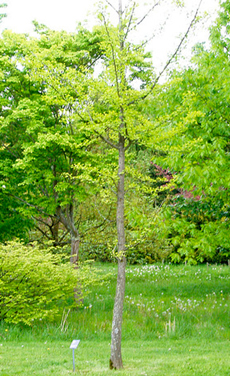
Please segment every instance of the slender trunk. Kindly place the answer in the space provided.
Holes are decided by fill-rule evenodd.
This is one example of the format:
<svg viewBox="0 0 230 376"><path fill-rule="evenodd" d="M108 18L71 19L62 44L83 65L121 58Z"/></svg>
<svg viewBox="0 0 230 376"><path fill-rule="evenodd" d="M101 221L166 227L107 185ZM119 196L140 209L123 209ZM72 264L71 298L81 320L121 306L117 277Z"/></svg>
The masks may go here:
<svg viewBox="0 0 230 376"><path fill-rule="evenodd" d="M80 241L78 232L74 233L71 233L71 255L70 262L73 263L75 268L78 268L79 254L79 249ZM79 281L78 284L74 290L74 297L77 307L83 303L82 285L81 284Z"/></svg>
<svg viewBox="0 0 230 376"><path fill-rule="evenodd" d="M71 233L71 255L70 262L77 265L79 258L79 249L80 241L78 232L76 231Z"/></svg>
<svg viewBox="0 0 230 376"><path fill-rule="evenodd" d="M68 231L69 231L71 239L71 255L70 262L74 264L77 264L79 257L79 252L80 238L79 233L74 223L74 207L72 203L65 208L64 212L61 207L57 207L57 214L58 218Z"/></svg>
<svg viewBox="0 0 230 376"><path fill-rule="evenodd" d="M79 253L80 239L79 233L77 229L74 224L73 205L72 203L67 209L64 216L64 213L60 207L57 208L57 213L60 220L65 227L70 233L71 239L71 253L70 262L75 266L73 267L78 268ZM83 303L82 291L82 287L80 281L74 290L74 296L77 307L78 306Z"/></svg>
<svg viewBox="0 0 230 376"><path fill-rule="evenodd" d="M125 217L124 213L125 201L125 140L124 133L125 129L124 112L123 105L120 108L120 120L119 139L118 148L119 152L118 173L117 207L116 226L117 224L118 252L118 270L116 292L114 305L112 326L111 341L111 346L110 369L119 369L123 368L121 349L122 329L122 320L125 291L125 270L126 266L125 247L125 225L124 221ZM123 33L122 10L122 0L119 0L119 8L118 12L119 16L120 51L122 52L124 45ZM117 79L117 93L120 100L122 99L122 85L120 88L118 76ZM125 84L125 66L122 66L122 72L120 78L123 84ZM115 63L115 71L117 76L117 69Z"/></svg>
<svg viewBox="0 0 230 376"><path fill-rule="evenodd" d="M59 243L59 222L58 220L54 220L53 222L53 226L51 228L51 232L54 242L55 245L58 245Z"/></svg>
<svg viewBox="0 0 230 376"><path fill-rule="evenodd" d="M118 181L117 204L117 225L118 247L118 270L116 292L113 314L112 328L111 339L111 348L110 369L118 369L123 368L123 365L121 351L121 344L122 322L123 307L125 291L125 269L126 265L125 250L125 239L124 216L124 200L125 192L124 188L125 176L125 155L124 138L120 133L119 140L119 158Z"/></svg>

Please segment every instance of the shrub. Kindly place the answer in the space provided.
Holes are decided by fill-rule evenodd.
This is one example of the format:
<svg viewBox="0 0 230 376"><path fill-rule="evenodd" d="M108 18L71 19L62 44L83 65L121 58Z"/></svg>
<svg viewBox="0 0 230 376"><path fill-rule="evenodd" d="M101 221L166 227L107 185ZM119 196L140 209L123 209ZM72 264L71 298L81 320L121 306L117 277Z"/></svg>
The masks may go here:
<svg viewBox="0 0 230 376"><path fill-rule="evenodd" d="M21 243L12 241L4 245L0 243L0 318L8 322L17 323L22 322L30 326L34 320L53 320L64 307L76 306L74 299L74 290L76 286L80 286L84 294L85 286L90 283L95 279L95 273L86 266L76 269L68 262L63 262L63 256L59 254L54 255L48 250L42 249L36 244L26 246Z"/></svg>

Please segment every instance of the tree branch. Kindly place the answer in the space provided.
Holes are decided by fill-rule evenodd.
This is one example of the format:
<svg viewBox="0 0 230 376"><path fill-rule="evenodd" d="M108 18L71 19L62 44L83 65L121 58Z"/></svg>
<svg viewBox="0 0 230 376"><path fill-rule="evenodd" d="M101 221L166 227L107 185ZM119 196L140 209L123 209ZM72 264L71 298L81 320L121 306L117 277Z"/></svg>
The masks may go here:
<svg viewBox="0 0 230 376"><path fill-rule="evenodd" d="M19 156L14 153L8 146L8 145L3 142L5 141L2 141L2 144L3 148L7 150L9 154L13 156L14 158L18 158Z"/></svg>
<svg viewBox="0 0 230 376"><path fill-rule="evenodd" d="M112 41L111 40L110 34L107 26L106 20L103 13L101 13L102 17L103 17L105 29L108 37L110 41L111 48L113 61L114 68L115 72L116 80L116 85L118 97L120 97L119 83L118 76L117 64L116 63L115 54Z"/></svg>
<svg viewBox="0 0 230 376"><path fill-rule="evenodd" d="M160 1L159 1L153 5L149 10L140 20L135 26L136 27L140 25L148 16L153 10L154 8L160 4Z"/></svg>
<svg viewBox="0 0 230 376"><path fill-rule="evenodd" d="M96 131L94 132L105 142L113 148L117 149L118 151L119 149L119 147L114 144L109 140L107 139L98 132Z"/></svg>
<svg viewBox="0 0 230 376"><path fill-rule="evenodd" d="M173 60L177 55L184 41L187 37L192 27L196 20L201 4L203 0L200 0L200 2L197 8L193 18L189 25L189 26L181 40L175 51L167 62L164 67L155 80L149 90L145 95L141 97L142 100L146 98L153 90L157 84L159 80L163 74L166 70ZM132 104L131 102L130 104ZM134 101L133 102L134 104Z"/></svg>
<svg viewBox="0 0 230 376"><path fill-rule="evenodd" d="M52 214L47 213L42 209L37 206L26 201L19 197L12 194L9 195L11 196L23 203L27 206L31 207L35 209L40 213L41 213L46 216L48 217L55 218L55 215L50 215Z"/></svg>
<svg viewBox="0 0 230 376"><path fill-rule="evenodd" d="M107 0L105 0L108 5L117 13L118 13L118 12L114 6Z"/></svg>
<svg viewBox="0 0 230 376"><path fill-rule="evenodd" d="M161 77L173 60L177 55L184 41L187 37L192 27L196 20L201 4L203 0L200 0L199 4L193 17L184 35L180 41L176 49L163 68L154 81L147 93L138 99L139 100L143 100L147 98L151 93L154 89L158 82ZM131 105L137 102L134 100L130 102L129 101L128 105Z"/></svg>
<svg viewBox="0 0 230 376"><path fill-rule="evenodd" d="M125 151L128 150L131 145L133 141L129 139L128 141L128 145L125 147Z"/></svg>
<svg viewBox="0 0 230 376"><path fill-rule="evenodd" d="M127 37L131 29L130 29L133 17L135 11L136 3L134 2L131 12L130 19L129 17L129 22L127 27L126 32L124 36L124 40L126 40Z"/></svg>
<svg viewBox="0 0 230 376"><path fill-rule="evenodd" d="M46 232L42 230L39 226L35 225L35 228L39 231L40 231L42 235L46 237L48 240L53 240Z"/></svg>

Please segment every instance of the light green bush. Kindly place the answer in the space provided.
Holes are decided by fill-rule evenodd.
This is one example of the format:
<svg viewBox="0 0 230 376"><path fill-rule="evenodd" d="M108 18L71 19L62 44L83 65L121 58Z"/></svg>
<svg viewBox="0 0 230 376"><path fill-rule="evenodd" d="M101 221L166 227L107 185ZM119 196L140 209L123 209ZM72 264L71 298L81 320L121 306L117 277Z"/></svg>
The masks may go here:
<svg viewBox="0 0 230 376"><path fill-rule="evenodd" d="M0 243L0 320L5 320L6 322L17 323L21 322L28 325L32 325L33 321L46 319L50 321L54 319L64 307L76 306L76 302L74 299L74 289L81 289L81 296L82 298L87 284L92 283L95 279L95 274L91 268L89 273L89 266L80 267L76 269L68 262L63 262L63 255L53 255L49 250L42 249L36 244L26 246L21 243L12 241L4 245Z"/></svg>

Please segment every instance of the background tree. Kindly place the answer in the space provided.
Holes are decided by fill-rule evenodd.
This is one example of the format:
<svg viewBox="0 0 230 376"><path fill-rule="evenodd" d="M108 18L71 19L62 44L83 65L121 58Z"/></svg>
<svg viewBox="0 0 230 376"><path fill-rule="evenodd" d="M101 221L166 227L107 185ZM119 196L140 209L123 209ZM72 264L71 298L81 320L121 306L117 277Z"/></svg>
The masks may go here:
<svg viewBox="0 0 230 376"><path fill-rule="evenodd" d="M191 193L179 197L174 200L171 207L166 210L167 214L168 232L176 251L172 255L173 260L178 262L182 259L192 263L215 260L226 260L229 256L230 243L229 228L229 183L230 179L229 172L229 89L228 75L229 69L228 39L229 5L227 1L221 4L221 11L215 25L211 29L210 35L211 47L208 51L201 44L195 47L193 61L193 66L181 72L174 73L170 82L164 89L162 98L164 115L158 117L158 121L165 124L165 150L170 150L162 162L162 167L168 168L175 174L177 187Z"/></svg>
<svg viewBox="0 0 230 376"><path fill-rule="evenodd" d="M12 194L19 195L23 192L20 186L21 179L18 173L12 173L12 165L20 154L20 145L26 138L22 123L18 122L18 128L13 122L7 127L7 131L4 123L4 119L11 114L13 107L18 105L20 98L27 97L31 88L27 84L23 72L18 69L17 64L14 58L14 52L19 48L22 41L22 37L16 36L13 41L10 37L7 42L0 38L0 49L1 53L0 62L0 76L1 74L0 87L1 92L0 101L0 131L1 135L0 142L0 194L1 216L0 224L1 228L1 240L4 241L12 239L12 237L28 238L28 231L32 226L32 221L24 216L21 211L23 204L14 199ZM9 191L9 178L11 181L11 188ZM16 188L17 193L13 190Z"/></svg>
<svg viewBox="0 0 230 376"><path fill-rule="evenodd" d="M78 257L79 239L79 231L75 225L74 206L78 199L79 204L87 195L82 182L77 176L83 165L92 158L90 151L90 136L82 133L72 127L71 112L71 103L63 102L63 98L59 101L50 98L46 92L45 81L35 80L32 76L30 67L27 63L25 57L34 59L34 53L42 57L47 65L54 62L56 66L60 65L65 71L71 68L78 71L91 68L101 54L98 43L99 39L98 33L93 34L80 27L79 34L74 35L63 32L54 32L43 26L36 24L36 28L40 35L40 39L29 40L24 36L20 36L7 32L3 35L2 44L3 55L2 59L4 79L2 85L3 96L1 137L3 158L2 168L4 192L21 204L20 209L25 215L45 224L48 217L52 222L51 231L54 242L58 243L58 226L60 222L71 236L71 246L72 262L76 261Z"/></svg>

